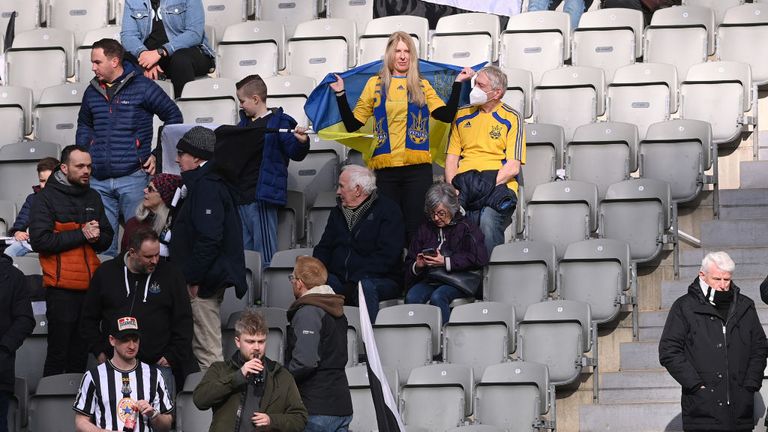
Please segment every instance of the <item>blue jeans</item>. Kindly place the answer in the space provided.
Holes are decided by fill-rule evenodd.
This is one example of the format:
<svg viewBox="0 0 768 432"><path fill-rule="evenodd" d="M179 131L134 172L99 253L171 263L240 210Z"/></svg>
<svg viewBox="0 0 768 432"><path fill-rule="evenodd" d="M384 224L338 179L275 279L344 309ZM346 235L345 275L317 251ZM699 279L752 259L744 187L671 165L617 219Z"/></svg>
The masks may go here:
<svg viewBox="0 0 768 432"><path fill-rule="evenodd" d="M91 178L90 184L93 189L99 192L105 209L106 214L114 233L112 244L103 254L115 257L118 252L118 247L119 241L118 230L119 216L122 216L123 221L126 221L135 215L136 209L143 199L144 195L143 191L149 181L149 176L141 168L130 175L116 178L110 178L102 180Z"/></svg>
<svg viewBox="0 0 768 432"><path fill-rule="evenodd" d="M7 256L12 257L18 257L23 256L32 251L26 248L23 243L18 241L14 241L14 242L7 246L4 252Z"/></svg>
<svg viewBox="0 0 768 432"><path fill-rule="evenodd" d="M411 287L406 294L405 303L429 303L440 308L443 323L449 322L450 314L450 305L453 300L459 298L467 297L467 294L451 285L427 282L419 282Z"/></svg>
<svg viewBox="0 0 768 432"><path fill-rule="evenodd" d="M242 225L244 249L256 251L260 253L262 258L262 263L265 268L269 266L272 257L277 250L278 209L276 206L260 201L256 201L252 203L238 206L238 211L241 219Z"/></svg>
<svg viewBox="0 0 768 432"><path fill-rule="evenodd" d="M392 279L381 278L362 279L363 291L371 323L375 323L379 308L379 301L388 300L397 298L402 294L402 290L400 284Z"/></svg>
<svg viewBox="0 0 768 432"><path fill-rule="evenodd" d="M335 431L340 432L347 432L352 419L352 415L346 416L311 415L309 415L307 423L304 429L304 432L331 432Z"/></svg>
<svg viewBox="0 0 768 432"><path fill-rule="evenodd" d="M505 239L504 232L511 222L514 208L511 208L510 211L499 212L490 207L483 207L479 212L479 227L484 236L484 240L489 256L495 246L503 244ZM476 214L476 211L471 212ZM478 220L474 218L472 220Z"/></svg>
<svg viewBox="0 0 768 432"><path fill-rule="evenodd" d="M565 2L563 9L565 13L569 13L571 20L571 30L572 30L578 27L579 20L585 9L585 0L564 0ZM562 0L529 0L528 11L536 11L549 10L550 6L557 7Z"/></svg>

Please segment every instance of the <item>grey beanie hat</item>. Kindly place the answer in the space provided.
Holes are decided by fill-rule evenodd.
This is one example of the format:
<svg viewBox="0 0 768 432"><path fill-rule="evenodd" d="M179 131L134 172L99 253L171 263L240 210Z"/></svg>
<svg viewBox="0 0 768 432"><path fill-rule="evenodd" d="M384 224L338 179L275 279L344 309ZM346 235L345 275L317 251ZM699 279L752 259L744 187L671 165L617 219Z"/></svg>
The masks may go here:
<svg viewBox="0 0 768 432"><path fill-rule="evenodd" d="M177 149L198 158L205 160L211 160L214 155L214 148L216 141L216 136L213 130L200 126L195 126L186 132L179 141L177 145Z"/></svg>

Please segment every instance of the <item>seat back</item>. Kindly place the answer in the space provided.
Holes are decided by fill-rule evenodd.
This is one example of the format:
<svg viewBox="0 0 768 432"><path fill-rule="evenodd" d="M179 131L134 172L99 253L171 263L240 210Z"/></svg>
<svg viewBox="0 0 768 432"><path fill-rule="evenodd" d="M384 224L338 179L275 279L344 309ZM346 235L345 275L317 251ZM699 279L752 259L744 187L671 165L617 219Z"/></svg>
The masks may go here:
<svg viewBox="0 0 768 432"><path fill-rule="evenodd" d="M768 84L768 48L763 44L755 44L750 42L768 38L768 4L762 3L752 3L733 7L725 11L723 22L719 26L717 32L717 51L716 55L717 60L741 62L749 64L751 69L753 81L759 85Z"/></svg>
<svg viewBox="0 0 768 432"><path fill-rule="evenodd" d="M344 306L344 314L346 317L348 322L347 339L348 361L346 367L351 367L358 364L359 354L365 353L364 346L362 340L360 322L359 308L355 306Z"/></svg>
<svg viewBox="0 0 768 432"><path fill-rule="evenodd" d="M84 83L89 83L94 77L91 60L91 52L93 43L104 38L109 38L121 41L120 35L122 27L118 25L116 26L108 26L89 30L85 33L83 38L76 47L75 60L75 80Z"/></svg>
<svg viewBox="0 0 768 432"><path fill-rule="evenodd" d="M49 28L43 28L19 33L15 36L12 47L6 52L4 81L9 85L30 88L33 92L33 99L35 103L39 100L43 89L53 85L63 84L67 77L74 74L74 62L71 57L74 51L74 34L68 30ZM40 65L47 65L42 69Z"/></svg>
<svg viewBox="0 0 768 432"><path fill-rule="evenodd" d="M472 413L472 393L474 380L472 368L464 365L440 363L414 368L411 372L406 384L402 389L400 399L400 410L405 426L442 431L462 424L465 417Z"/></svg>
<svg viewBox="0 0 768 432"><path fill-rule="evenodd" d="M83 96L88 84L78 83L80 84L64 84L44 89L39 102L35 108L34 113L35 137L40 140L58 143L63 146L75 144L76 138L77 121Z"/></svg>
<svg viewBox="0 0 768 432"><path fill-rule="evenodd" d="M669 184L663 181L654 179L640 178L617 183L609 187L605 197L600 204L600 237L620 240L629 244L633 261L642 262L651 261L659 255L663 246L663 235L670 226L670 210L671 194Z"/></svg>
<svg viewBox="0 0 768 432"><path fill-rule="evenodd" d="M29 413L29 430L59 432L70 431L75 420L75 413L72 408L73 401L78 392L83 375L78 373L48 376L41 379L34 394L30 400Z"/></svg>
<svg viewBox="0 0 768 432"><path fill-rule="evenodd" d="M307 221L307 239L308 245L313 246L319 243L325 230L331 210L337 205L335 192L319 192L314 203L308 212Z"/></svg>
<svg viewBox="0 0 768 432"><path fill-rule="evenodd" d="M266 85L268 90L268 99L271 106L281 106L285 112L296 120L298 124L303 126L308 125L308 119L303 109L304 104L308 96L315 87L315 80L309 77L299 76L282 75L282 76L269 77L264 79Z"/></svg>
<svg viewBox="0 0 768 432"><path fill-rule="evenodd" d="M22 141L25 135L32 133L32 90L24 87L5 86L0 89L0 124L7 125L0 132L0 146L7 144L14 143Z"/></svg>
<svg viewBox="0 0 768 432"><path fill-rule="evenodd" d="M297 245L296 231L298 223L297 216L294 210L290 208L278 208L277 244L278 251L285 251L293 248Z"/></svg>
<svg viewBox="0 0 768 432"><path fill-rule="evenodd" d="M572 65L597 67L605 70L606 82L612 82L615 70L623 66L634 63L636 58L642 57L642 37L644 25L643 13L639 10L620 8L608 8L587 12L581 16L578 28L573 32Z"/></svg>
<svg viewBox="0 0 768 432"><path fill-rule="evenodd" d="M357 28L357 32L362 34L369 22L373 19L373 0L328 0L326 13L329 18L340 18L349 20L355 23Z"/></svg>
<svg viewBox="0 0 768 432"><path fill-rule="evenodd" d="M252 294L252 298L254 302L258 299L261 299L262 281L262 270L264 262L260 253L256 251L244 250L246 270L246 279L249 290Z"/></svg>
<svg viewBox="0 0 768 432"><path fill-rule="evenodd" d="M288 189L303 191L304 193L306 205L312 207L320 193L335 192L338 177L339 163L338 155L333 150L320 150L318 151L312 151L301 161L291 161L288 166Z"/></svg>
<svg viewBox="0 0 768 432"><path fill-rule="evenodd" d="M40 26L41 8L42 2L38 1L22 0L5 0L0 5L0 28L5 29L7 28L12 12L16 11L15 25L15 29L17 33L35 29Z"/></svg>
<svg viewBox="0 0 768 432"><path fill-rule="evenodd" d="M673 65L654 63L639 63L618 68L613 81L607 88L607 116L610 121L632 123L637 126L639 137L644 138L648 128L651 124L669 119L671 113L677 111L678 85L677 70Z"/></svg>
<svg viewBox="0 0 768 432"><path fill-rule="evenodd" d="M695 6L677 6L657 10L654 14L650 25L645 32L644 61L654 63L665 63L675 65L679 77L685 77L690 66L706 61L707 56L714 53L714 15L711 9Z"/></svg>
<svg viewBox="0 0 768 432"><path fill-rule="evenodd" d="M249 21L230 25L224 30L222 38L218 45L217 52L217 72L221 77L239 80L246 76L253 74L259 74L262 78L275 75L284 65L285 30L282 23L271 21Z"/></svg>
<svg viewBox="0 0 768 432"><path fill-rule="evenodd" d="M317 0L277 0L275 1L260 1L259 19L263 20L267 20L279 22L285 26L286 38L292 37L299 23L315 19L318 17Z"/></svg>
<svg viewBox="0 0 768 432"><path fill-rule="evenodd" d="M533 425L549 411L550 404L549 389L549 377L547 365L523 361L517 361L492 365L487 368L476 387L475 394L475 414L477 422L490 426L495 426L507 431L531 431L535 430Z"/></svg>
<svg viewBox="0 0 768 432"><path fill-rule="evenodd" d="M79 46L83 41L85 36L88 31L106 27L108 23L108 3L104 1L80 0L46 0L47 6L47 27L68 30L74 33L75 39L75 46Z"/></svg>
<svg viewBox="0 0 768 432"><path fill-rule="evenodd" d="M704 7L712 9L715 19L715 24L718 25L724 21L724 16L727 15L728 10L738 6L744 4L744 0L686 0L686 5ZM755 2L759 2L759 0L755 0Z"/></svg>
<svg viewBox="0 0 768 432"><path fill-rule="evenodd" d="M16 375L24 378L30 393L36 392L38 383L42 377L45 358L47 351L48 322L45 315L35 315L36 324L31 335L25 339L21 347L16 351Z"/></svg>
<svg viewBox="0 0 768 432"><path fill-rule="evenodd" d="M294 36L287 41L286 71L290 74L308 76L319 82L323 80L328 73L339 73L355 65L357 30L354 22L339 18L326 18L300 23L297 27Z"/></svg>
<svg viewBox="0 0 768 432"><path fill-rule="evenodd" d="M634 124L614 122L601 122L583 125L577 128L572 141L567 144L565 150L565 170L567 179L593 183L597 185L599 198L603 197L609 185L629 178L630 173L637 169L637 161L638 131Z"/></svg>
<svg viewBox="0 0 768 432"><path fill-rule="evenodd" d="M201 372L195 372L186 377L182 391L177 394L176 399L176 416L177 430L184 432L205 432L212 421L212 410L207 410L203 411L198 409L193 402L193 394L194 390L202 379L204 374Z"/></svg>
<svg viewBox="0 0 768 432"><path fill-rule="evenodd" d="M439 19L430 44L430 60L445 63L472 66L484 62L494 62L498 57L497 47L500 28L500 23L497 15L475 12L443 16Z"/></svg>
<svg viewBox="0 0 768 432"><path fill-rule="evenodd" d="M387 41L391 33L398 31L404 31L412 36L416 45L417 51L416 55L420 58L426 59L428 54L428 40L429 24L427 19L420 16L399 15L376 18L368 22L363 33L358 42L359 53L358 60L358 64L362 65L373 61L379 60L383 57Z"/></svg>
<svg viewBox="0 0 768 432"><path fill-rule="evenodd" d="M186 124L207 124L214 123L220 125L233 125L239 122L239 102L236 94L235 81L227 78L204 78L186 83L179 98L176 102L182 114Z"/></svg>
<svg viewBox="0 0 768 432"><path fill-rule="evenodd" d="M58 144L41 141L28 141L9 144L0 147L0 200L7 200L14 201L19 209L23 205L31 185L39 184L36 171L37 162L41 159L47 157L60 158L60 148Z"/></svg>
<svg viewBox="0 0 768 432"><path fill-rule="evenodd" d="M287 310L282 308L262 307L254 309L263 315L268 329L265 356L282 364L284 359L285 346L287 342L287 330L288 326L287 315ZM240 318L242 311L238 311L228 315L225 325L222 325L222 345L224 358L229 359L237 350L235 342L235 324Z"/></svg>
<svg viewBox="0 0 768 432"><path fill-rule="evenodd" d="M218 38L213 38L212 43L219 43L228 26L240 23L246 21L247 17L246 8L246 2L239 0L202 0L205 18L205 25L213 27Z"/></svg>
<svg viewBox="0 0 768 432"><path fill-rule="evenodd" d="M515 67L531 71L534 85L538 85L545 71L561 67L564 61L571 57L570 51L571 39L570 17L567 13L551 11L533 11L513 16L509 18L506 29L500 36L500 48L499 65L503 68Z"/></svg>
<svg viewBox="0 0 768 432"><path fill-rule="evenodd" d="M288 279L288 275L292 273L295 263L297 257L304 255L312 256L312 248L299 248L279 251L273 255L270 267L263 270L263 276L262 305L287 309L293 303L294 299L292 287Z"/></svg>
<svg viewBox="0 0 768 432"><path fill-rule="evenodd" d="M368 375L368 366L364 364L351 367L347 367L345 370L348 380L354 415L351 423L349 429L353 431L370 432L374 432L378 431L377 417L373 402ZM395 401L398 397L400 380L396 369L384 368L383 370L392 393Z"/></svg>
<svg viewBox="0 0 768 432"><path fill-rule="evenodd" d="M507 77L507 87L504 95L501 100L511 107L522 116L525 118L532 116L532 106L533 78L532 73L528 70L516 68L506 68L504 71Z"/></svg>
<svg viewBox="0 0 768 432"><path fill-rule="evenodd" d="M0 236L8 236L8 232L13 225L17 215L16 208L16 204L12 201L4 200L0 200Z"/></svg>
<svg viewBox="0 0 768 432"><path fill-rule="evenodd" d="M563 168L563 150L565 143L564 131L561 126L541 123L530 123L525 125L526 141L526 164L521 167L524 177L525 185L523 198L526 202L530 201L537 186L541 184L555 181L557 177L557 171Z"/></svg>

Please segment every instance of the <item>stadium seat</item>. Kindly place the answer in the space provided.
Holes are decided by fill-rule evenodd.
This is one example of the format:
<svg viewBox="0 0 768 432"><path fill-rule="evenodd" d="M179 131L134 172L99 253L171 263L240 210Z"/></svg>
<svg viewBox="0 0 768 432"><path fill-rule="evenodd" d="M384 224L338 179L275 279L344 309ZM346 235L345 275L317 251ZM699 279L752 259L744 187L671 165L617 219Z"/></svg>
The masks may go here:
<svg viewBox="0 0 768 432"><path fill-rule="evenodd" d="M327 191L318 193L314 203L308 212L307 221L307 242L309 246L314 246L319 243L325 230L331 210L337 206L336 193Z"/></svg>
<svg viewBox="0 0 768 432"><path fill-rule="evenodd" d="M499 66L503 68L522 68L532 72L534 86L538 85L545 71L562 67L565 60L571 57L570 51L571 39L570 17L567 13L552 11L534 11L520 14L509 18L506 29L500 36L500 49Z"/></svg>
<svg viewBox="0 0 768 432"><path fill-rule="evenodd" d="M671 120L653 124L649 127L647 137L639 144L640 176L644 178L652 178L669 183L672 200L679 203L691 201L697 197L707 179L705 172L710 169L717 158L716 147L712 145L712 131L709 123L696 120Z"/></svg>
<svg viewBox="0 0 768 432"><path fill-rule="evenodd" d="M120 41L121 26L109 26L87 31L82 39L77 46L76 50L75 59L76 64L75 69L75 80L84 83L88 83L94 78L94 74L92 70L91 53L93 43L104 38L111 38Z"/></svg>
<svg viewBox="0 0 768 432"><path fill-rule="evenodd" d="M212 410L201 411L193 404L193 394L194 390L203 378L203 372L196 372L187 376L184 383L182 391L177 394L176 399L176 423L177 431L182 432L207 432L212 421Z"/></svg>
<svg viewBox="0 0 768 432"><path fill-rule="evenodd" d="M205 24L214 28L216 35L219 35L217 40L215 35L210 42L218 44L226 29L229 26L246 21L246 2L243 0L202 0L205 17Z"/></svg>
<svg viewBox="0 0 768 432"><path fill-rule="evenodd" d="M25 381L23 378L15 377L14 387L14 391L10 398L9 402L7 418L8 419L7 426L9 432L21 432L28 421L27 410L29 396Z"/></svg>
<svg viewBox="0 0 768 432"><path fill-rule="evenodd" d="M247 278L248 284L248 288L245 294L242 298L237 298L235 287L230 287L225 290L222 302L220 304L220 320L222 326L226 325L227 321L231 314L242 311L246 308L255 304L257 291L252 285L254 278L252 269L247 267L246 271L252 274ZM245 264L248 265L254 266L258 265L258 271L260 271L261 265L261 260L259 252L243 250L251 259Z"/></svg>
<svg viewBox="0 0 768 432"><path fill-rule="evenodd" d="M35 108L33 121L35 133L35 138L43 141L56 142L63 147L68 145L75 144L78 117L83 95L89 83L80 83L76 84L64 84L44 89L38 103Z"/></svg>
<svg viewBox="0 0 768 432"><path fill-rule="evenodd" d="M516 327L515 309L512 305L498 302L476 302L469 304L461 305L454 308L449 319L444 328L443 337L443 358L445 362L459 364L471 367L473 371L475 380L479 380L486 367L508 360L509 354L515 351Z"/></svg>
<svg viewBox="0 0 768 432"><path fill-rule="evenodd" d="M247 281L249 289L253 294L253 302L261 298L262 280L262 263L263 261L260 253L256 251L244 250L246 269Z"/></svg>
<svg viewBox="0 0 768 432"><path fill-rule="evenodd" d="M285 27L286 38L290 38L294 35L296 28L299 23L316 19L318 15L316 0L261 0L260 5L258 18L262 20L276 21L282 23Z"/></svg>
<svg viewBox="0 0 768 432"><path fill-rule="evenodd" d="M373 330L382 365L386 367L397 368L400 379L400 384L404 384L412 368L429 364L440 352L440 333L442 326L440 311L438 307L426 304L403 304L383 308L379 310Z"/></svg>
<svg viewBox="0 0 768 432"><path fill-rule="evenodd" d="M316 82L313 78L301 76L280 75L278 76L264 78L268 91L268 106L278 106L283 108L284 112L294 118L299 126L307 126L309 121L303 108L308 96L315 87Z"/></svg>
<svg viewBox="0 0 768 432"><path fill-rule="evenodd" d="M287 310L280 308L260 307L255 309L261 313L265 319L268 330L265 355L269 358L282 364L284 360L284 354L287 337L287 330L288 326L287 315ZM235 335L235 324L240 318L242 311L237 311L229 315L225 323L222 327L222 346L224 359L229 359L238 349L234 341Z"/></svg>
<svg viewBox="0 0 768 432"><path fill-rule="evenodd" d="M529 118L532 114L532 106L533 78L531 72L527 70L515 68L503 69L507 77L507 87L504 95L501 100L520 114L524 118Z"/></svg>
<svg viewBox="0 0 768 432"><path fill-rule="evenodd" d="M262 306L275 307L287 309L294 301L293 291L288 276L292 273L295 263L297 257L305 255L312 256L312 248L298 248L296 249L284 250L274 253L270 266L264 270L263 275Z"/></svg>
<svg viewBox="0 0 768 432"><path fill-rule="evenodd" d="M350 390L354 414L349 429L356 432L377 432L378 428L375 409L371 395L370 384L368 376L368 366L363 364L351 367L345 369ZM397 401L399 390L399 378L397 370L385 367L383 370L394 400Z"/></svg>
<svg viewBox="0 0 768 432"><path fill-rule="evenodd" d="M28 141L9 144L0 147L0 200L7 200L14 201L19 209L23 205L31 187L39 183L36 170L37 161L46 157L60 158L60 148L58 144L39 141Z"/></svg>
<svg viewBox="0 0 768 432"><path fill-rule="evenodd" d="M343 161L346 157L349 148L342 144L336 141L330 140L322 140L316 135L310 135L310 151L315 151L330 150L334 151L337 155L340 161Z"/></svg>
<svg viewBox="0 0 768 432"><path fill-rule="evenodd" d="M350 20L356 23L358 34L361 34L365 29L367 25L373 18L374 0L327 0L326 16L329 18L340 18Z"/></svg>
<svg viewBox="0 0 768 432"><path fill-rule="evenodd" d="M557 277L559 299L572 300L589 304L593 322L599 324L610 322L617 318L623 304L632 304L632 299L624 294L631 288L632 276L632 265L629 245L622 241L604 238L586 240L570 244L566 250L564 257L558 263Z"/></svg>
<svg viewBox="0 0 768 432"><path fill-rule="evenodd" d="M278 251L284 251L295 248L297 244L296 231L298 222L296 213L294 209L285 207L278 209L277 245Z"/></svg>
<svg viewBox="0 0 768 432"><path fill-rule="evenodd" d="M429 24L426 18L418 16L402 15L376 18L368 22L363 33L358 42L358 64L362 65L374 61L382 59L386 48L386 44L390 34L396 31L404 31L412 36L416 45L417 51L416 56L425 60L428 55L428 38Z"/></svg>
<svg viewBox="0 0 768 432"><path fill-rule="evenodd" d="M630 246L632 260L640 263L650 261L658 257L665 242L665 235L671 224L671 201L669 184L661 180L641 178L623 181L610 186L599 207L600 223L599 237L619 240L627 242Z"/></svg>
<svg viewBox="0 0 768 432"><path fill-rule="evenodd" d="M739 142L742 135L754 121L748 114L752 106L752 79L749 65L742 63L721 61L703 63L692 66L680 87L681 101L681 118L705 121L712 125L712 133L714 142L720 144Z"/></svg>
<svg viewBox="0 0 768 432"><path fill-rule="evenodd" d="M566 141L570 141L576 128L585 124L595 122L598 116L603 115L605 108L604 104L605 82L604 73L602 69L583 66L572 66L546 71L542 77L541 83L534 88L534 122L556 124L563 127L565 134Z"/></svg>
<svg viewBox="0 0 768 432"><path fill-rule="evenodd" d="M646 28L643 61L653 63L665 63L675 65L679 77L685 77L688 70L692 65L706 61L708 55L714 54L714 15L711 9L697 6L676 6L657 10L653 15L650 26Z"/></svg>
<svg viewBox="0 0 768 432"><path fill-rule="evenodd" d="M346 367L352 367L358 365L359 355L365 353L364 345L362 341L359 308L355 306L348 306L344 305L344 314L348 322L347 339L348 361Z"/></svg>
<svg viewBox="0 0 768 432"><path fill-rule="evenodd" d="M81 45L87 32L89 31L106 27L108 23L108 2L104 0L46 0L47 27L52 28L68 30L74 33L75 41L75 46Z"/></svg>
<svg viewBox="0 0 768 432"><path fill-rule="evenodd" d="M304 192L305 201L307 207L312 207L319 195L325 192L335 192L339 173L339 161L338 156L333 150L321 150L319 151L310 151L302 161L290 161L288 168L288 189L300 191Z"/></svg>
<svg viewBox="0 0 768 432"><path fill-rule="evenodd" d="M338 18L328 18L299 23L293 36L287 41L286 70L288 74L308 76L320 83L328 73L340 73L355 65L357 32L354 22Z"/></svg>
<svg viewBox="0 0 768 432"><path fill-rule="evenodd" d="M30 399L29 414L29 431L60 432L70 431L75 421L75 413L72 407L73 401L78 393L83 374L76 373L49 376L41 379L34 394Z"/></svg>
<svg viewBox="0 0 768 432"><path fill-rule="evenodd" d="M496 246L492 252L489 263L485 285L485 296L489 301L507 304L514 307L516 320L522 320L528 306L545 300L550 292L554 292L556 287L555 278L556 254L554 245L543 242L519 241ZM514 346L513 340L510 346Z"/></svg>
<svg viewBox="0 0 768 432"><path fill-rule="evenodd" d="M498 60L498 37L500 30L500 24L498 16L490 14L473 12L442 16L438 21L435 31L431 38L429 59L438 62L463 66L473 66L483 62L492 62Z"/></svg>
<svg viewBox="0 0 768 432"><path fill-rule="evenodd" d="M31 335L26 338L21 346L16 353L16 375L23 378L30 393L35 393L38 387L38 383L42 377L47 348L48 321L45 315L35 315L36 324ZM14 263L33 260L38 262L39 269L39 259L30 257L14 257ZM28 270L20 268L26 275ZM28 258L25 260L18 260L15 258Z"/></svg>
<svg viewBox="0 0 768 432"><path fill-rule="evenodd" d="M768 4L754 3L733 7L727 10L724 18L717 31L717 51L716 56L717 60L740 62L750 64L753 82L759 86L768 84L768 46L761 43L752 43L758 41L768 40Z"/></svg>
<svg viewBox="0 0 768 432"><path fill-rule="evenodd" d="M488 366L475 389L475 415L477 423L486 427L495 426L505 431L525 432L543 429L555 430L554 422L548 422L544 417L550 410L554 412L555 396L554 386L550 385L548 369L546 365L532 362L518 361ZM471 431L483 432L490 432L495 429L482 429L478 428ZM470 431L470 429L456 429L461 430Z"/></svg>
<svg viewBox="0 0 768 432"><path fill-rule="evenodd" d="M691 6L707 7L713 10L715 18L715 24L718 25L724 21L724 16L729 9L744 4L746 0L686 0L684 4ZM757 2L760 0L755 0L753 1Z"/></svg>
<svg viewBox="0 0 768 432"><path fill-rule="evenodd" d="M5 0L0 3L0 29L3 29L2 33L4 34L11 16L12 12L16 11L15 26L15 30L17 34L26 31L35 29L40 26L41 8L40 2L35 0Z"/></svg>
<svg viewBox="0 0 768 432"><path fill-rule="evenodd" d="M563 128L557 125L534 123L525 124L526 142L526 162L521 168L524 175L525 187L523 197L526 202L530 201L536 188L540 184L551 182L557 179L558 173L563 167L563 152L565 141Z"/></svg>
<svg viewBox="0 0 768 432"><path fill-rule="evenodd" d="M237 81L251 74L258 74L263 78L277 74L278 70L284 67L285 32L282 23L267 21L247 21L247 22L230 25L224 30L222 39L219 43L216 54L217 58L217 72L220 77L232 79Z"/></svg>
<svg viewBox="0 0 768 432"><path fill-rule="evenodd" d="M24 136L32 133L32 90L24 87L3 86L0 90L0 124L6 125L0 131L0 147L6 144L19 142L23 140Z"/></svg>
<svg viewBox="0 0 768 432"><path fill-rule="evenodd" d="M583 125L577 128L574 134L573 140L567 143L565 149L565 170L567 179L593 183L597 185L599 198L603 198L609 185L629 178L630 173L637 170L637 157L638 135L637 127L633 124L614 122L601 122Z"/></svg>
<svg viewBox="0 0 768 432"><path fill-rule="evenodd" d="M16 218L17 213L16 206L15 202L6 200L0 200L0 236L8 236L8 232L13 225Z"/></svg>
<svg viewBox="0 0 768 432"><path fill-rule="evenodd" d="M42 90L47 87L65 83L67 76L74 75L74 62L72 58L74 51L74 36L72 32L63 29L43 28L19 33L15 37L13 45L5 54L5 84L30 88L33 92L33 99L35 103L39 100Z"/></svg>
<svg viewBox="0 0 768 432"><path fill-rule="evenodd" d="M606 81L610 83L613 79L614 73L619 67L635 63L635 59L642 57L642 39L644 24L643 13L639 10L620 8L607 8L588 12L581 16L578 28L574 29L572 51L572 65L577 66L589 66L601 68L605 73Z"/></svg>
<svg viewBox="0 0 768 432"><path fill-rule="evenodd" d="M677 70L673 65L657 63L639 63L631 65L627 65L616 70L613 82L608 85L607 94L607 117L608 121L631 123L637 125L639 137L644 138L648 128L651 124L669 119L671 114L677 111L678 99L678 81Z"/></svg>
<svg viewBox="0 0 768 432"><path fill-rule="evenodd" d="M410 430L414 427L427 431L442 432L449 428L462 425L466 416L471 415L474 378L472 368L466 365L442 363L413 368L401 391L400 400L400 410L403 422Z"/></svg>
<svg viewBox="0 0 768 432"><path fill-rule="evenodd" d="M289 189L287 191L287 202L285 208L292 210L295 218L295 223L293 237L294 235L294 244L302 244L305 237L305 227L306 211L307 207L305 194L299 190Z"/></svg>
<svg viewBox="0 0 768 432"><path fill-rule="evenodd" d="M227 78L204 78L186 83L180 97L176 102L183 115L185 123L190 124L196 123L200 124L213 123L221 125L227 124L232 125L237 124L239 120L239 102L236 94L235 81Z"/></svg>
<svg viewBox="0 0 768 432"><path fill-rule="evenodd" d="M579 181L569 180L565 181L542 184L537 187L531 200L527 205L526 220L527 225L525 239L535 241L543 241L555 244L556 257L562 257L568 244L590 238L591 233L597 231L597 214L598 192L596 185Z"/></svg>

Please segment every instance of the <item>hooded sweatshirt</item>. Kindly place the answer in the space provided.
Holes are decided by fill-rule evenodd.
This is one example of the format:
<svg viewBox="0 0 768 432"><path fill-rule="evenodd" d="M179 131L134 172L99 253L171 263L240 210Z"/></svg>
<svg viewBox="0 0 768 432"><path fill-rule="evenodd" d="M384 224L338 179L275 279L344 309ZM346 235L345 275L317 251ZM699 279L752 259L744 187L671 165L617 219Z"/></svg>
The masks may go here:
<svg viewBox="0 0 768 432"><path fill-rule="evenodd" d="M338 295L326 284L311 289L295 301L290 307L287 314L290 323L288 331L288 341L284 364L293 375L309 415L352 416L352 405L349 387L344 368L347 361L347 320L343 312L344 296Z"/></svg>

